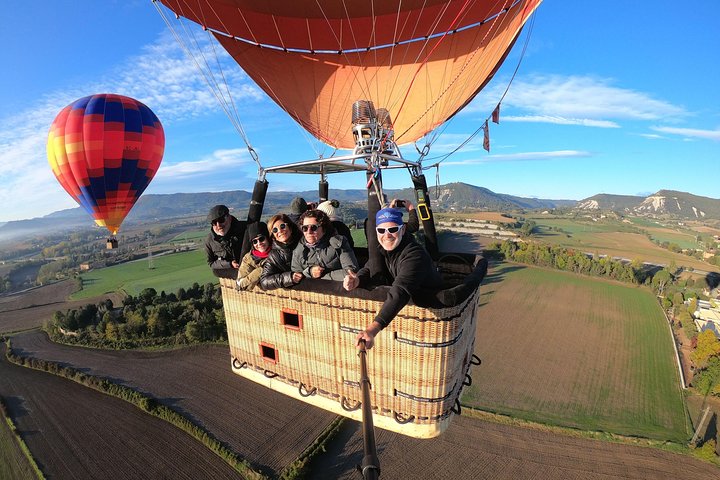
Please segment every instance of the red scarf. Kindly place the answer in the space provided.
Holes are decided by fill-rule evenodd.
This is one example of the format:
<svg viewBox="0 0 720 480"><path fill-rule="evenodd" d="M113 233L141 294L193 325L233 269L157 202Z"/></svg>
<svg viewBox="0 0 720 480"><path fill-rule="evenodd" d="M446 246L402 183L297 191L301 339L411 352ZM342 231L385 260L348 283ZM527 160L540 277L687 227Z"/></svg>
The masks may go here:
<svg viewBox="0 0 720 480"><path fill-rule="evenodd" d="M251 253L254 257L265 259L263 258L267 258L270 252L270 249L269 249L265 252L261 252L255 249L253 249L252 248Z"/></svg>

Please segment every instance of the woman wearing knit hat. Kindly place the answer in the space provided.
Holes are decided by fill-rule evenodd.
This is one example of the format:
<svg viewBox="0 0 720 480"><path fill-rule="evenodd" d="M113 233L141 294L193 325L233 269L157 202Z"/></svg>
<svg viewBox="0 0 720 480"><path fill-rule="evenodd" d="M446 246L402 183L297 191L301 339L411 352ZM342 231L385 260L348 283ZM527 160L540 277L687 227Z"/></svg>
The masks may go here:
<svg viewBox="0 0 720 480"><path fill-rule="evenodd" d="M262 271L262 266L266 261L271 249L272 241L267 226L263 221L257 223L253 223L248 226L248 237L252 243L251 251L246 254L243 258L238 271L237 284L238 289L243 290L251 290L259 283Z"/></svg>

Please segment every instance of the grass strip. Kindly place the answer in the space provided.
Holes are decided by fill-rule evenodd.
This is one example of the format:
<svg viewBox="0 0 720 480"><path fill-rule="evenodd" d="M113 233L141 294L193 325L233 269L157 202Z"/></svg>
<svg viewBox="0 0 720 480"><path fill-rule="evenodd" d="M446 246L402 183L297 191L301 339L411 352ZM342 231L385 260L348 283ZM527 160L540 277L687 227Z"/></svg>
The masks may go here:
<svg viewBox="0 0 720 480"><path fill-rule="evenodd" d="M242 459L229 448L205 430L171 408L159 403L153 398L131 388L116 384L106 379L81 372L71 367L62 366L57 363L32 357L23 357L13 353L8 338L7 342L6 356L9 361L18 365L42 371L66 378L105 394L119 398L132 404L149 414L166 421L186 432L214 452L239 473L249 480L263 480L268 477L253 469L247 460Z"/></svg>
<svg viewBox="0 0 720 480"><path fill-rule="evenodd" d="M282 470L279 477L282 480L297 480L305 478L308 472L307 470L309 465L312 460L322 453L326 452L326 447L334 438L340 430L346 419L345 417L337 416L315 440L312 444L305 449L296 460Z"/></svg>
<svg viewBox="0 0 720 480"><path fill-rule="evenodd" d="M14 439L27 462L38 480L45 480L45 477L20 434L19 433L16 426L12 420L5 404L4 400L0 395L0 414L4 419L9 428L11 435ZM10 475L11 471L0 470Z"/></svg>

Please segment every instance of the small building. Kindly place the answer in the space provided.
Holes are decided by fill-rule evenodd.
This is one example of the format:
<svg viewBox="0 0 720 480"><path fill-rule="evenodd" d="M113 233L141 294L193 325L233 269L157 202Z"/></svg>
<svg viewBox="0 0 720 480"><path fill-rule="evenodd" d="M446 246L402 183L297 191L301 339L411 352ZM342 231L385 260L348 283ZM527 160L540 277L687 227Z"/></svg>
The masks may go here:
<svg viewBox="0 0 720 480"><path fill-rule="evenodd" d="M79 267L81 271L88 271L92 268L90 263L88 262L84 262L80 264Z"/></svg>
<svg viewBox="0 0 720 480"><path fill-rule="evenodd" d="M702 301L698 301L698 309L693 314L695 324L699 332L702 332L709 329L713 331L717 338L720 338L720 307L712 306L711 307L710 302Z"/></svg>

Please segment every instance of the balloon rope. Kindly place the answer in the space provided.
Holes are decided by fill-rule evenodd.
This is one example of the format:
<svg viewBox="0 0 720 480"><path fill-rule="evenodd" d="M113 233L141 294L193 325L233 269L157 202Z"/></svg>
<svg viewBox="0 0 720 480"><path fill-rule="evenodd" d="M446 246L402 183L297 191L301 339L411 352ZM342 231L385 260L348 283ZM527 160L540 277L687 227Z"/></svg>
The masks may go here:
<svg viewBox="0 0 720 480"><path fill-rule="evenodd" d="M257 153L252 146L240 120L239 115L231 94L216 51L211 38L210 42L217 66L220 70L220 75L224 83L229 100L225 97L219 84L215 78L213 71L203 53L196 39L192 35L192 42L206 68L203 66L191 49L171 23L162 9L158 4L157 0L153 0L156 9L165 23L168 27L177 43L185 53L193 62L228 118L243 140L252 158L261 170L262 168ZM185 31L185 35L189 40L191 37L180 20L180 16L176 17Z"/></svg>
<svg viewBox="0 0 720 480"><path fill-rule="evenodd" d="M427 63L430 57L448 35L456 26L465 12L470 3L470 0L466 0L465 2L451 23L449 27L435 44L422 61L416 70L407 88L399 109L395 115L395 120L399 118L414 83L421 70ZM386 134L381 143L380 151L389 137Z"/></svg>
<svg viewBox="0 0 720 480"><path fill-rule="evenodd" d="M527 49L533 29L535 19L535 15L533 14L528 22L529 26L519 60L509 81L504 92L498 101L498 105L501 103L507 94L514 79L519 70L521 64ZM492 114L486 118L484 122L481 122L481 126L476 130L463 142L450 152L441 157L435 157L441 159L434 164L427 167L430 168L436 166L467 145L479 132L483 130L486 123L491 119Z"/></svg>

